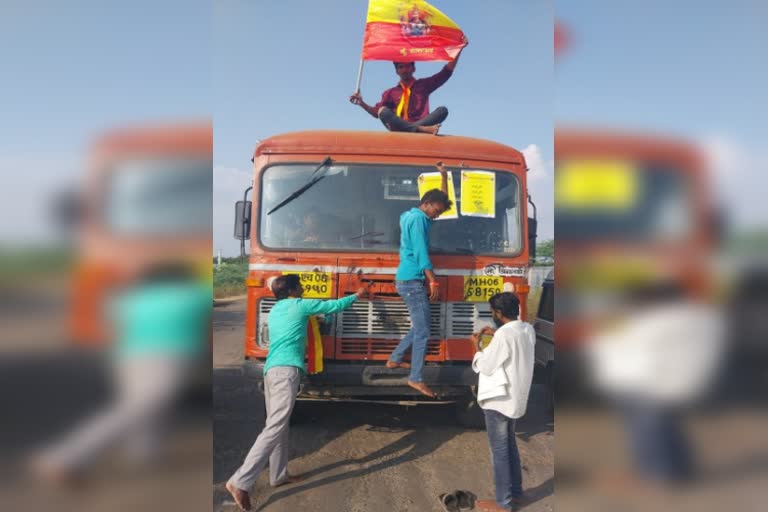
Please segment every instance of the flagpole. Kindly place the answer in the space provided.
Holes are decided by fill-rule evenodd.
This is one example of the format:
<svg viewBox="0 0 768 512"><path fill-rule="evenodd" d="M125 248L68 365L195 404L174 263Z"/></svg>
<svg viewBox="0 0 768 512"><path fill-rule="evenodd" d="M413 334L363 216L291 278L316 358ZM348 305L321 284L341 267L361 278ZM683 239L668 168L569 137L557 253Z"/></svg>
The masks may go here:
<svg viewBox="0 0 768 512"><path fill-rule="evenodd" d="M364 60L361 58L360 62L359 67L356 85L355 92L355 93L359 93L360 91L360 87L361 83L362 75Z"/></svg>

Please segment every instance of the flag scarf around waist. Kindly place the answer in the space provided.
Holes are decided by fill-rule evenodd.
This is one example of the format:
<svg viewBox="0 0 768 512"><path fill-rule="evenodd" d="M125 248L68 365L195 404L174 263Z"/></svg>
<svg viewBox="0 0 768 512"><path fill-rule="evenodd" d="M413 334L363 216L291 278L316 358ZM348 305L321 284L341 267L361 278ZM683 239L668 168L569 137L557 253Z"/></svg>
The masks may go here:
<svg viewBox="0 0 768 512"><path fill-rule="evenodd" d="M307 332L307 374L316 374L323 371L323 350L322 339L319 326L319 319L315 316L311 316L308 321Z"/></svg>
<svg viewBox="0 0 768 512"><path fill-rule="evenodd" d="M407 86L401 81L400 84L403 90L400 100L397 106L396 111L397 116L407 121L409 120L408 114L408 110L411 91L411 87Z"/></svg>
<svg viewBox="0 0 768 512"><path fill-rule="evenodd" d="M468 42L464 34L456 23L436 8L422 0L369 0L362 54L362 60L384 60L400 62L423 61L453 61L460 51Z"/></svg>

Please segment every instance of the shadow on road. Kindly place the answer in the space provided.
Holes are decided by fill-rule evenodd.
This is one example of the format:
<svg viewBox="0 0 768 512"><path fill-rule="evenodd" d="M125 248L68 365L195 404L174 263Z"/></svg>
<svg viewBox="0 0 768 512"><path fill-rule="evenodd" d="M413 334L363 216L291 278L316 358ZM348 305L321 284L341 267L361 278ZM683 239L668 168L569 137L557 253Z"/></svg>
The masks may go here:
<svg viewBox="0 0 768 512"><path fill-rule="evenodd" d="M291 430L291 460L302 458L319 451L348 432L361 427L370 432L405 433L397 440L364 456L343 458L303 473L310 480L273 493L257 510L263 510L271 504L294 495L343 481L373 474L397 466L413 462L434 452L455 437L465 433L467 429L458 425L453 404L409 406L342 402L300 401L296 405ZM265 420L263 398L256 389L237 369L214 369L214 483L223 484L237 468L264 425ZM553 432L553 422L548 413L532 401L527 415L519 421L518 431L520 438L526 441L540 432ZM553 494L554 484L552 478L530 491L531 500L537 501ZM225 493L215 493L215 503L219 504L228 498ZM342 468L350 468L339 473Z"/></svg>

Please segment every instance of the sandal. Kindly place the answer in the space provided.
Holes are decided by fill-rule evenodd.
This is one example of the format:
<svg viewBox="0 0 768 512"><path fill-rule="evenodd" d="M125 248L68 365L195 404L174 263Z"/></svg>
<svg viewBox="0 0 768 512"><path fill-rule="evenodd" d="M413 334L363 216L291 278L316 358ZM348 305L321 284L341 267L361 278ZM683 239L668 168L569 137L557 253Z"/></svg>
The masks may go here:
<svg viewBox="0 0 768 512"><path fill-rule="evenodd" d="M453 492L449 494L444 494L439 497L442 505L445 512L460 512L461 508L460 510L458 503L459 501L457 497Z"/></svg>
<svg viewBox="0 0 768 512"><path fill-rule="evenodd" d="M473 510L476 497L473 493L466 491L461 490L457 490L452 494L457 498L459 510L463 512Z"/></svg>

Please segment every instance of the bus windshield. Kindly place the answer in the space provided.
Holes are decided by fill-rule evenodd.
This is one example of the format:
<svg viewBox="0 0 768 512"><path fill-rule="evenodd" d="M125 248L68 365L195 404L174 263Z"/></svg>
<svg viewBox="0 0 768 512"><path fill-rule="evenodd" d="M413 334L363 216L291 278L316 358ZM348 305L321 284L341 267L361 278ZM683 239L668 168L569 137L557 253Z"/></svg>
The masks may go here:
<svg viewBox="0 0 768 512"><path fill-rule="evenodd" d="M123 235L172 235L210 233L212 222L211 218L212 196L212 164L210 160L183 159L159 159L155 160L133 160L121 162L114 166L108 177L104 214L105 224L112 233Z"/></svg>
<svg viewBox="0 0 768 512"><path fill-rule="evenodd" d="M311 181L316 165L290 164L270 166L262 175L261 188L259 240L268 249L310 251L333 251L398 252L400 244L399 216L411 208L418 207L420 199L418 181L419 175L436 172L433 166L377 165L356 164L331 166L323 171L323 177L301 195L270 215L269 211ZM458 214L458 218L436 220L431 229L431 252L449 254L515 255L522 251L521 195L517 178L512 173L472 169L493 174L495 186L490 194L495 210L491 216L479 217ZM461 203L461 172L453 170L452 177L459 211Z"/></svg>
<svg viewBox="0 0 768 512"><path fill-rule="evenodd" d="M559 238L582 241L599 239L608 240L663 240L668 241L683 240L692 233L695 225L690 182L680 170L663 166L633 164L622 168L611 166L596 174L593 168L573 165L566 161L559 165L556 172L555 229Z"/></svg>

